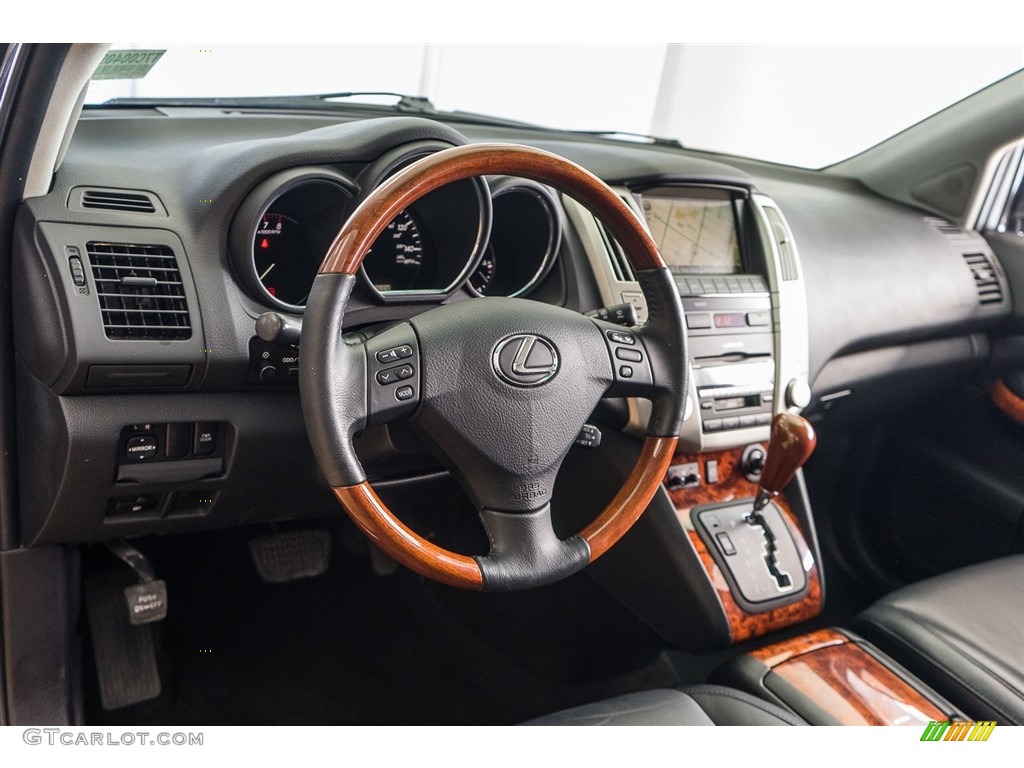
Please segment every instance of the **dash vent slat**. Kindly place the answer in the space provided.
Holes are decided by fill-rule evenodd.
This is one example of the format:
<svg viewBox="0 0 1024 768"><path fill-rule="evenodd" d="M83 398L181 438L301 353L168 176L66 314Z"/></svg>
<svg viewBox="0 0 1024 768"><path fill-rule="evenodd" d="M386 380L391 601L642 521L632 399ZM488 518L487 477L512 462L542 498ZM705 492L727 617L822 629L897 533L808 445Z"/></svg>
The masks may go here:
<svg viewBox="0 0 1024 768"><path fill-rule="evenodd" d="M966 233L961 227L945 219L938 217L925 217L924 220L940 233L949 237L963 237Z"/></svg>
<svg viewBox="0 0 1024 768"><path fill-rule="evenodd" d="M156 213L155 204L147 194L118 190L109 190L87 189L82 192L81 201L82 208L126 211L142 213Z"/></svg>
<svg viewBox="0 0 1024 768"><path fill-rule="evenodd" d="M971 271L975 284L980 305L992 305L1001 304L1004 299L1002 285L994 267L985 254L981 253L964 253L963 257L966 264Z"/></svg>
<svg viewBox="0 0 1024 768"><path fill-rule="evenodd" d="M799 276L792 237L778 210L773 207L765 205L764 210L769 221L779 254L781 275L782 281L790 281L797 280Z"/></svg>
<svg viewBox="0 0 1024 768"><path fill-rule="evenodd" d="M88 242L86 248L95 284L105 332L108 338L122 340L181 340L191 338L191 324L183 283L174 253L168 246Z"/></svg>
<svg viewBox="0 0 1024 768"><path fill-rule="evenodd" d="M617 280L623 282L631 282L636 281L632 266L618 241L607 230L602 222L598 221L598 227L606 249L610 256L614 275Z"/></svg>

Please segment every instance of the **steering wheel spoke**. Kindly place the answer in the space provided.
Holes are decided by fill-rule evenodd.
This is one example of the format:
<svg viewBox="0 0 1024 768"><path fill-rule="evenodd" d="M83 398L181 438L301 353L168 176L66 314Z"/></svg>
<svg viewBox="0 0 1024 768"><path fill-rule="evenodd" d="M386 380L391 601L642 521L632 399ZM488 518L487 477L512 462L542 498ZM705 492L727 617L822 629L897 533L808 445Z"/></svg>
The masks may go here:
<svg viewBox="0 0 1024 768"><path fill-rule="evenodd" d="M482 578L482 589L489 591L511 591L544 585L564 578L584 568L590 560L590 547L581 536L576 535L564 540L558 539L552 527L550 502L532 512L504 512L488 509L481 510L480 517L490 540L490 553L486 556L474 558L479 566Z"/></svg>

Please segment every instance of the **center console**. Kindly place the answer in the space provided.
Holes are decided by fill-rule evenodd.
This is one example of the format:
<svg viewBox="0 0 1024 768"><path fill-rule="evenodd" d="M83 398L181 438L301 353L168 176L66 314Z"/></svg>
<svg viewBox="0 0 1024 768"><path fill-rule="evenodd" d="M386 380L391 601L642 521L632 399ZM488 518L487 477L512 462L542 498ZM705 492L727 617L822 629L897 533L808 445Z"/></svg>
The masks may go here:
<svg viewBox="0 0 1024 768"><path fill-rule="evenodd" d="M789 227L774 201L756 191L734 186L678 183L619 190L623 199L646 224L675 280L685 312L689 344L688 412L680 436L680 450L690 452L723 449L767 441L772 414L781 409L801 409L809 403L807 310L800 259ZM563 203L590 261L603 301L609 306L634 303L640 323L646 319L646 306L625 254L599 221L570 198ZM641 433L649 414L643 401L631 402L633 429Z"/></svg>
<svg viewBox="0 0 1024 768"><path fill-rule="evenodd" d="M607 588L622 593L658 631L684 647L697 649L734 643L809 619L819 613L824 599L817 543L808 499L800 476L753 520L751 513L775 413L798 411L809 403L807 311L799 255L786 221L773 201L756 190L735 185L679 182L638 185L618 192L646 225L676 283L685 314L688 340L687 409L675 457L665 479L664 488L639 523L641 529L659 528L633 556L660 562L660 584L672 583L674 597L642 595L643 585L631 582L637 565L617 568L605 581ZM625 254L596 219L568 198L563 202L590 261L604 302L609 306L633 302L642 323L647 311ZM645 400L631 400L629 433L642 434L649 416ZM703 628L681 626L674 616L688 603L709 619Z"/></svg>
<svg viewBox="0 0 1024 768"><path fill-rule="evenodd" d="M681 446L698 450L724 448L765 439L777 400L776 383L783 376L793 375L791 361L781 357L781 331L777 300L773 307L771 286L783 282L785 276L770 242L768 221L757 197L737 189L659 186L636 191L632 194L666 263L674 275L684 309L689 340L690 397L697 409L697 417L688 419L681 436ZM799 334L799 327L789 332Z"/></svg>
<svg viewBox="0 0 1024 768"><path fill-rule="evenodd" d="M824 582L810 504L799 468L814 448L814 430L797 413L809 403L807 312L799 257L788 225L773 201L751 189L680 183L622 190L621 195L646 224L675 280L685 314L688 339L688 405L677 450L661 489L635 526L606 557L591 566L590 573L667 640L691 652L718 649L790 628L818 616L824 604ZM735 656L711 680L739 688L794 711L812 724L921 725L963 717L956 709L880 651L846 629L816 630ZM634 302L641 323L647 313L626 258L599 223L568 200L567 209L591 261L605 302ZM638 435L647 424L643 401L630 402L631 426ZM622 443L618 463L630 467L629 448ZM593 477L615 471L609 466L594 469Z"/></svg>

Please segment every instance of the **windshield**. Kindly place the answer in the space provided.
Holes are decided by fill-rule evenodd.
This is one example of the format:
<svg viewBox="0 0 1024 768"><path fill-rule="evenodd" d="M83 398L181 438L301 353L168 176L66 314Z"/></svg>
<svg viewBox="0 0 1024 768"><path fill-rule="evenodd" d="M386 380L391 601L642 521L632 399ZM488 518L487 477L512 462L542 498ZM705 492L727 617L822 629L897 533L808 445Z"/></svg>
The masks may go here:
<svg viewBox="0 0 1024 768"><path fill-rule="evenodd" d="M687 147L813 168L830 165L865 149L1024 66L1024 48L1018 45L954 46L755 46L674 44L597 46L579 45L489 46L424 44L396 46L180 46L115 43L111 51L134 49L165 51L144 77L92 81L86 103L95 105L113 98L256 97L346 92L390 92L425 97L440 110L473 112L560 129L634 133L676 139ZM390 104L394 97L355 94L350 101Z"/></svg>

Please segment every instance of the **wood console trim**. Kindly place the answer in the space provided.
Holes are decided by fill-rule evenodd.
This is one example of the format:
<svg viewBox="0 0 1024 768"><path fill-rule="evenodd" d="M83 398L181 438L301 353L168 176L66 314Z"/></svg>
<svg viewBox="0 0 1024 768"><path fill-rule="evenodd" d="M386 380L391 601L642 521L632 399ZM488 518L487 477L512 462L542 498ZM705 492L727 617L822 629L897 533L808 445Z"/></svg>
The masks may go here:
<svg viewBox="0 0 1024 768"><path fill-rule="evenodd" d="M771 673L795 688L842 725L925 725L932 720L943 721L950 717L880 660L859 645L835 630L821 630L761 649L750 654L771 668Z"/></svg>
<svg viewBox="0 0 1024 768"><path fill-rule="evenodd" d="M806 564L807 591L803 599L786 605L755 613L747 612L734 598L724 575L696 530L690 516L692 510L699 506L748 498L752 500L757 490L756 484L746 479L740 467L743 448L724 451L709 452L698 455L678 455L672 460L672 465L696 462L700 465L702 482L698 487L669 490L666 477L666 489L675 507L677 517L715 590L729 625L731 642L735 643L805 621L817 615L822 607L821 583L818 568L797 521L783 494L774 500L782 511L802 562ZM705 483L707 461L716 461L718 465L718 482L713 484Z"/></svg>
<svg viewBox="0 0 1024 768"><path fill-rule="evenodd" d="M769 667L774 667L794 657L820 649L848 642L848 637L832 629L822 629L763 647L753 651L749 654Z"/></svg>

